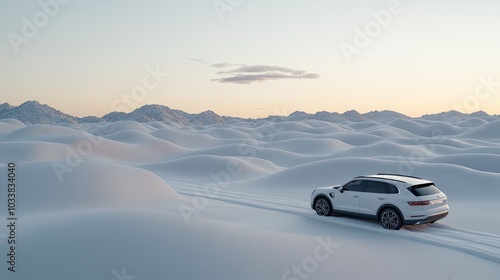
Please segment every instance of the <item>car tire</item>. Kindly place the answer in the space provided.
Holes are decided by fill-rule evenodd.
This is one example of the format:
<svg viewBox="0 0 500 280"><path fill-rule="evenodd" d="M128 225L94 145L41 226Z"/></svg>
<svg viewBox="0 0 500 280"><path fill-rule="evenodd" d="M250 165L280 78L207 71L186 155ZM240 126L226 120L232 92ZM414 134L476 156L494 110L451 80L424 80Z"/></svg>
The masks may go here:
<svg viewBox="0 0 500 280"><path fill-rule="evenodd" d="M382 225L385 229L394 230L398 230L402 227L403 223L403 222L400 215L395 209L391 208L387 208L382 211L382 212L380 216L380 221Z"/></svg>
<svg viewBox="0 0 500 280"><path fill-rule="evenodd" d="M314 203L314 208L317 214L321 216L330 216L332 213L332 207L330 202L324 197L319 197L321 198L317 198Z"/></svg>

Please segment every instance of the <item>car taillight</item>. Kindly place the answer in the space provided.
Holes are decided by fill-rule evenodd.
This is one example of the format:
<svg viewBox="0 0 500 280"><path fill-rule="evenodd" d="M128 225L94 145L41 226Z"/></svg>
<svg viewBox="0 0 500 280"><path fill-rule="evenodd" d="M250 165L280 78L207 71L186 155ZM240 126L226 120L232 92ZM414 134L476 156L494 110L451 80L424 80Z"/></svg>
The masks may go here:
<svg viewBox="0 0 500 280"><path fill-rule="evenodd" d="M430 201L414 201L413 202L409 202L407 203L411 206L423 206L430 205Z"/></svg>

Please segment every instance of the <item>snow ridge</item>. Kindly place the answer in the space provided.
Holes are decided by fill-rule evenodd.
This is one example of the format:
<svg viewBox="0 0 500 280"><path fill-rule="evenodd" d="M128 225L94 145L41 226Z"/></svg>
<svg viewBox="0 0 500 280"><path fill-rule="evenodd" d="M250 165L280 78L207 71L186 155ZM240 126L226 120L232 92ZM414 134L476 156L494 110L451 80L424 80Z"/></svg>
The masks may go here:
<svg viewBox="0 0 500 280"><path fill-rule="evenodd" d="M401 119L411 119L413 118L397 112L387 110L381 111L373 111L363 114L354 110L350 110L342 113L322 111L311 114L299 111L294 112L287 116L271 116L264 118L255 119L226 116L221 116L209 110L196 114L187 113L181 110L172 109L166 106L157 104L149 105L145 105L129 113L121 112L110 112L102 117L90 116L79 118L62 112L45 104L41 104L37 101L28 101L18 106L12 106L8 103L0 104L0 119L16 119L26 124L50 124L73 123L92 123L126 121L136 121L141 123L156 122L169 122L181 125L198 125L202 126L207 125L238 124L249 125L264 121L276 122L285 121L293 121L316 120L335 123L379 121ZM457 121L467 119L498 119L500 116L492 116L482 111L476 112L471 114L467 114L456 111L449 111L440 113L428 115L424 115L416 119L436 121Z"/></svg>

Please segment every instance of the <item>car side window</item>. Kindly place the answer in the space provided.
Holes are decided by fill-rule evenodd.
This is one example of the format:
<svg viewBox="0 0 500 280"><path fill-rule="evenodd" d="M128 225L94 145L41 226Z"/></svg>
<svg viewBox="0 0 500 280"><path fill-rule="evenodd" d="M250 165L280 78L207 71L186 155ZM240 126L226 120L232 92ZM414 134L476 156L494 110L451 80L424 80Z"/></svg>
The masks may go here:
<svg viewBox="0 0 500 280"><path fill-rule="evenodd" d="M383 182L373 181L366 181L365 184L366 186L364 192L375 193L387 193L388 191L388 184Z"/></svg>
<svg viewBox="0 0 500 280"><path fill-rule="evenodd" d="M342 190L347 191L351 191L362 192L364 187L364 185L363 180L356 180L350 182L343 187Z"/></svg>
<svg viewBox="0 0 500 280"><path fill-rule="evenodd" d="M391 194L395 194L399 193L399 191L397 187L391 184L387 184L388 188L388 192L386 193Z"/></svg>

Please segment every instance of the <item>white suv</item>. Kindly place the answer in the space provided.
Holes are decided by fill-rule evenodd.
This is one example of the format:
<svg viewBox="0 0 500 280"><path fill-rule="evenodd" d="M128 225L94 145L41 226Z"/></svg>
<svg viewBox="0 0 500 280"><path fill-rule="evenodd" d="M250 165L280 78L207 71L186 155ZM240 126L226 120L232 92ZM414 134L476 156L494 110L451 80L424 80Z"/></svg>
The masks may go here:
<svg viewBox="0 0 500 280"><path fill-rule="evenodd" d="M311 206L320 216L328 216L334 213L364 217L379 220L384 228L398 230L404 225L432 223L447 216L449 209L446 195L436 188L433 182L416 177L393 174L380 173L376 175L360 176L354 178L343 186L323 187L315 189L311 195Z"/></svg>

